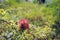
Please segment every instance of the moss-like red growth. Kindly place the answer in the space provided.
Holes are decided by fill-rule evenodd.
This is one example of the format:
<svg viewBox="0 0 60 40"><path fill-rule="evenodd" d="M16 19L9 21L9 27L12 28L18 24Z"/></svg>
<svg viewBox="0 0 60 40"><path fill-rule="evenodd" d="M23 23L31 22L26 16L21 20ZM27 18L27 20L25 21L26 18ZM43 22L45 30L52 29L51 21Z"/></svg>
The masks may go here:
<svg viewBox="0 0 60 40"><path fill-rule="evenodd" d="M21 19L18 24L18 28L20 28L24 30L27 29L29 29L29 23L27 19Z"/></svg>

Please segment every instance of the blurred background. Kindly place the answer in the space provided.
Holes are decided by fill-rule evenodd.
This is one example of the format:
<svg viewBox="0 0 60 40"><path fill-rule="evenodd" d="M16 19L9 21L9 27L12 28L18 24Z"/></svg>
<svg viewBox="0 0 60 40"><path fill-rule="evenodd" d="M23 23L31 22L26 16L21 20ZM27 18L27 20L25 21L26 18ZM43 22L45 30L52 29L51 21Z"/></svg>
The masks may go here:
<svg viewBox="0 0 60 40"><path fill-rule="evenodd" d="M60 40L60 0L0 0L0 40ZM22 34L22 32L18 30L16 22L17 22L22 19L23 18L29 19L28 20L30 24L30 29L29 30L33 35L27 33L27 30L25 30Z"/></svg>

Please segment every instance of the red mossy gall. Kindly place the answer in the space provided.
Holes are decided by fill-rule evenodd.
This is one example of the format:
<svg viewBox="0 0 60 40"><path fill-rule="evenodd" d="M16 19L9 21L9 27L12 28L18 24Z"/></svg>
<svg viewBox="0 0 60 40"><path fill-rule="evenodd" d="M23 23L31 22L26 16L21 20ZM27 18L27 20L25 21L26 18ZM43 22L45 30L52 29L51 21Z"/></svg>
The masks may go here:
<svg viewBox="0 0 60 40"><path fill-rule="evenodd" d="M27 19L21 19L18 23L18 28L23 30L28 29L29 29L29 23Z"/></svg>

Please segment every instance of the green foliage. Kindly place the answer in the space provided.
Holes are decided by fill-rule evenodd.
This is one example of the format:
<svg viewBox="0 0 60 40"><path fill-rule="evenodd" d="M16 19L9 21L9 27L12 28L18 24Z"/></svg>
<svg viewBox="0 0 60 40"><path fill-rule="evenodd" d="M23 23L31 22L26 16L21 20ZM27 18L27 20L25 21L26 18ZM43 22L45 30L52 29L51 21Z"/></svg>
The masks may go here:
<svg viewBox="0 0 60 40"><path fill-rule="evenodd" d="M23 2L23 1L24 0L20 0L22 1L18 0L19 1L24 3L19 3L19 4L16 2L17 0L9 0L6 4L9 5L8 9L5 4L3 2L3 5L5 5L5 6L4 6L0 9L0 20L2 19L7 21L11 23L3 22L5 21L0 21L0 30L1 34L0 35L2 36L6 36L8 39L6 40L11 40L9 39L13 40L35 40L33 39L40 40L48 40L46 39L51 40L52 40L53 35L55 35L56 29L54 29L52 25L56 24L55 23L55 21L60 20L59 16L60 18L60 13L59 15L60 11L60 1L58 0L54 1L54 0L48 5L43 4L41 5L30 3ZM21 30L18 30L17 25L15 23L19 21L19 20L23 18L27 18L28 19L30 23L30 27L29 32L32 34L28 34L28 31L27 33L28 30L24 30L24 32L21 32ZM9 36L13 35L12 36L12 37ZM9 4L7 4L7 3L8 3ZM9 37L10 37L11 38L9 38Z"/></svg>

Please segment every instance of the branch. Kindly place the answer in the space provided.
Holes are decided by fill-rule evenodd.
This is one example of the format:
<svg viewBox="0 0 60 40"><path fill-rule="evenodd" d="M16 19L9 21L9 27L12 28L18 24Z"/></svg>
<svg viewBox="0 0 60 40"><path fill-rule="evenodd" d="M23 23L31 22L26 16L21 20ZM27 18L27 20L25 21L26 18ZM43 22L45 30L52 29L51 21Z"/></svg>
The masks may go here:
<svg viewBox="0 0 60 40"><path fill-rule="evenodd" d="M8 24L12 23L11 22L3 19L0 19L0 22L6 22Z"/></svg>

